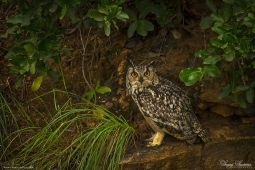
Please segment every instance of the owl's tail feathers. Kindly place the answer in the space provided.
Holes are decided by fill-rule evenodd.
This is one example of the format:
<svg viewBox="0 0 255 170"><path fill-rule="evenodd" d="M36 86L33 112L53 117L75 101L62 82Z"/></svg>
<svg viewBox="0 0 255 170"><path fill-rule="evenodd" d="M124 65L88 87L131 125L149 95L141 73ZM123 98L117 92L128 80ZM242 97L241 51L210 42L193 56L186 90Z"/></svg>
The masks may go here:
<svg viewBox="0 0 255 170"><path fill-rule="evenodd" d="M207 131L203 130L202 126L198 123L194 123L193 125L194 129L194 131L205 143L209 141L210 141L211 138L210 137L206 132Z"/></svg>
<svg viewBox="0 0 255 170"><path fill-rule="evenodd" d="M198 134L198 135L205 143L209 141L210 141L211 138L210 137L205 131L206 130L202 130L201 128L201 130Z"/></svg>

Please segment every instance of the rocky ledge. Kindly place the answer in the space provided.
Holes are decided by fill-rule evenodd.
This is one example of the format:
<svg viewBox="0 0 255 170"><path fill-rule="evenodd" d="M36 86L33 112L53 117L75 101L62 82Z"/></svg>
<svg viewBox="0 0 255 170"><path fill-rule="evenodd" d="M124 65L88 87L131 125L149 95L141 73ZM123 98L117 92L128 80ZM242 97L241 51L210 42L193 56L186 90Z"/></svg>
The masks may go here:
<svg viewBox="0 0 255 170"><path fill-rule="evenodd" d="M208 170L233 169L255 169L255 117L240 117L238 116L224 117L208 111L198 116L202 126L207 130L211 137L211 141L207 143L203 143L190 145L183 141L180 141L170 136L165 137L164 142L159 148L140 148L126 154L124 159L121 162L124 170L197 170Z"/></svg>

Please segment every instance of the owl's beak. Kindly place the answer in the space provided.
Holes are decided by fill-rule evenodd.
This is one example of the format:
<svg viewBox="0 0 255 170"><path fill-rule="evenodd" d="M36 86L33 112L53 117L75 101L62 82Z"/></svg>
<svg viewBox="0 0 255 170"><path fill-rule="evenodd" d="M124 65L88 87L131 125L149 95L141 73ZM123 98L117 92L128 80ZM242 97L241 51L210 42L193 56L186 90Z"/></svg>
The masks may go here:
<svg viewBox="0 0 255 170"><path fill-rule="evenodd" d="M144 77L140 76L139 80L142 85L143 82L143 78Z"/></svg>

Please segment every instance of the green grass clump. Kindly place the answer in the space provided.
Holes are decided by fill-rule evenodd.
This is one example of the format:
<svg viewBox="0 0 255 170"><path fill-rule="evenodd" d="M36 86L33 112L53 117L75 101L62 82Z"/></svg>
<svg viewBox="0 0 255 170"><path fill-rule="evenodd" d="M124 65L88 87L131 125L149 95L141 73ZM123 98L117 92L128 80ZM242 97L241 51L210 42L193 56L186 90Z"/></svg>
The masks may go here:
<svg viewBox="0 0 255 170"><path fill-rule="evenodd" d="M29 102L39 101L42 105L46 107L47 113L43 113L36 108L32 109L28 113L22 104L18 104L19 109L30 121L25 121L27 126L25 128L16 130L10 134L6 131L5 136L10 140L16 136L30 136L19 145L18 154L11 159L5 160L4 165L7 166L14 166L33 167L37 169L89 169L87 170L102 169L113 170L121 168L119 164L122 158L129 140L134 133L134 129L130 126L122 116L118 117L105 109L93 104L84 102L74 104L71 98L72 94L57 90L54 90L46 94L48 99L50 99L49 95L53 94L52 98L55 110L55 113L52 113L43 99L45 95L39 96ZM41 127L38 123L34 122L32 118L30 118L30 112L36 113L41 118L45 117L45 125ZM67 100L63 105L59 106L57 102L57 96L59 94L67 96ZM11 147L4 150L13 151ZM50 114L46 120L45 114ZM95 125L89 125L88 122L89 122Z"/></svg>

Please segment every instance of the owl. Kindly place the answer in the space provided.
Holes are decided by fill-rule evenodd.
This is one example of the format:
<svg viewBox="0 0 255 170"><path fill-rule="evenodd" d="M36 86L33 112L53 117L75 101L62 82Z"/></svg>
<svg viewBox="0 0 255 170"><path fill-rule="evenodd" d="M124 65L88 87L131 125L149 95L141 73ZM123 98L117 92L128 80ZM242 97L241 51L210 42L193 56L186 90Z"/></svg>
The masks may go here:
<svg viewBox="0 0 255 170"><path fill-rule="evenodd" d="M151 138L146 140L148 147L153 146L161 145L163 139L165 134L169 134L178 139L187 141L187 143L192 144L195 142L197 135L206 143L210 138L205 131L201 126L197 118L193 112L189 97L183 90L174 84L170 81L160 77L156 74L153 68L153 62L148 65L144 65L136 66L129 60L130 65L127 72L126 79L126 85L128 93L132 96L132 98L137 105L140 111L150 126L155 132L155 133Z"/></svg>

